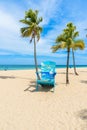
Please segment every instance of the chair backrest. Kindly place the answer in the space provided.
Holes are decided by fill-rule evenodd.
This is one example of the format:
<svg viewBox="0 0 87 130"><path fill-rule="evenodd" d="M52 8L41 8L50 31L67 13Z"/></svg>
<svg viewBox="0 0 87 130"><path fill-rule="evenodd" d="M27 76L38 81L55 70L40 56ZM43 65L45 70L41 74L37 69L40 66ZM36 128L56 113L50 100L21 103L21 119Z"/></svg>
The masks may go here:
<svg viewBox="0 0 87 130"><path fill-rule="evenodd" d="M41 78L44 79L54 79L55 73L56 63L52 61L45 61L41 63Z"/></svg>

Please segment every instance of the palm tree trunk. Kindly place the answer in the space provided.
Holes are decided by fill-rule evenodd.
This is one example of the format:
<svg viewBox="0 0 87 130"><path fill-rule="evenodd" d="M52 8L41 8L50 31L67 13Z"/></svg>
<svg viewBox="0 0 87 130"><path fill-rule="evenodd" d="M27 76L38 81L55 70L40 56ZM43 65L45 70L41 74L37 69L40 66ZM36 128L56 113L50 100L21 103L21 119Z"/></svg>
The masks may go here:
<svg viewBox="0 0 87 130"><path fill-rule="evenodd" d="M69 84L69 75L68 77L69 73L68 75L69 67L69 57L70 49L68 47L67 54L67 60L66 73L66 84Z"/></svg>
<svg viewBox="0 0 87 130"><path fill-rule="evenodd" d="M73 60L74 71L75 75L79 75L78 74L76 71L75 59L74 52L72 48L72 52Z"/></svg>
<svg viewBox="0 0 87 130"><path fill-rule="evenodd" d="M40 77L38 72L38 68L36 56L36 47L35 36L34 39L34 57L35 65L37 77L40 81Z"/></svg>

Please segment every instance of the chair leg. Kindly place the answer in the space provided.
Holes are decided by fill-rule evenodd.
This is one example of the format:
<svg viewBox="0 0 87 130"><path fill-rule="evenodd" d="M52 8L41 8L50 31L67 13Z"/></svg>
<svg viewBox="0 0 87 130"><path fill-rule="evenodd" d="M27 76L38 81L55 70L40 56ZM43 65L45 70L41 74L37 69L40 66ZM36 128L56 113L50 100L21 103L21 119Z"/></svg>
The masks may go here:
<svg viewBox="0 0 87 130"><path fill-rule="evenodd" d="M53 93L55 90L55 84L53 87Z"/></svg>
<svg viewBox="0 0 87 130"><path fill-rule="evenodd" d="M38 84L36 84L36 91L38 91Z"/></svg>
<svg viewBox="0 0 87 130"><path fill-rule="evenodd" d="M55 90L55 84L54 82L53 89L53 93Z"/></svg>

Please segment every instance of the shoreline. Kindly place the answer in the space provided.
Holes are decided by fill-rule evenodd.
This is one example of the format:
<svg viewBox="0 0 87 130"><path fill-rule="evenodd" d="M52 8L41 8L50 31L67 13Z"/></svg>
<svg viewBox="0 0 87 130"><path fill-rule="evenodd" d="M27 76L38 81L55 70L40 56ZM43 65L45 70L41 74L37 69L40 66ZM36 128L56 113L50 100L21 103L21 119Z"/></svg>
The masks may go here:
<svg viewBox="0 0 87 130"><path fill-rule="evenodd" d="M3 71L12 70L32 70L30 69L34 70L35 69L35 65L0 65L0 71L3 70L1 71L5 70ZM66 65L56 65L56 68L59 69L65 69L66 67ZM76 65L76 68L87 68L87 65ZM69 68L72 68L70 69L74 68L73 65L69 65ZM40 69L40 65L38 65L39 70Z"/></svg>
<svg viewBox="0 0 87 130"><path fill-rule="evenodd" d="M30 71L30 70L34 71L36 69L34 68L30 68L28 69L9 69L3 70L5 69L1 70L0 69L1 73L3 71ZM76 67L76 70L83 69L87 69L87 67ZM56 70L66 70L66 66L65 68L56 68ZM71 70L75 69L72 67L70 68L69 66L69 70L73 69ZM40 71L40 68L39 69Z"/></svg>
<svg viewBox="0 0 87 130"><path fill-rule="evenodd" d="M4 71L24 71L35 70L35 68L31 68L27 69L8 69L4 70L6 69L0 70L1 72ZM83 69L87 69L87 67L76 67L76 70ZM56 68L56 70L66 70L66 66L65 68ZM71 69L75 69L72 67L70 68L69 66L69 70ZM40 71L40 68L39 69Z"/></svg>

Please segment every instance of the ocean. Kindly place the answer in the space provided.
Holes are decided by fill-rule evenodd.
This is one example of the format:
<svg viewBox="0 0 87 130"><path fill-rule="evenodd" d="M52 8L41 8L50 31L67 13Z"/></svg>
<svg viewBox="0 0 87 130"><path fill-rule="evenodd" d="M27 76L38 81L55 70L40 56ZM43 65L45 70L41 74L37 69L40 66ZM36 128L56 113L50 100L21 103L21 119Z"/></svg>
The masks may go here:
<svg viewBox="0 0 87 130"><path fill-rule="evenodd" d="M35 66L33 65L0 65L0 70L6 70L4 71L9 70L22 70L35 69ZM56 68L66 68L66 65L56 65ZM78 67L83 68L87 68L87 65L76 65L77 68L80 68ZM73 65L69 65L70 68L73 68ZM40 64L38 67L40 68Z"/></svg>

